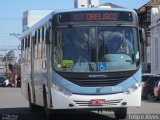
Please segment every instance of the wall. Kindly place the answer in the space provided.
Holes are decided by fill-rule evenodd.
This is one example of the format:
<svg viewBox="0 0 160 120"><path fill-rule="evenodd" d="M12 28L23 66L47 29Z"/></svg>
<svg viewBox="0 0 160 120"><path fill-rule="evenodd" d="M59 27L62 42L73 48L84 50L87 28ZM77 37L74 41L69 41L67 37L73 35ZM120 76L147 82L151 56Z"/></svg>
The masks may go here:
<svg viewBox="0 0 160 120"><path fill-rule="evenodd" d="M74 0L74 8L83 8L94 7L99 6L99 0Z"/></svg>
<svg viewBox="0 0 160 120"><path fill-rule="evenodd" d="M160 10L157 6L157 8L152 8L151 11L151 25L150 27L151 31L151 73L156 74L160 74Z"/></svg>
<svg viewBox="0 0 160 120"><path fill-rule="evenodd" d="M25 11L23 14L23 31L24 31L31 27L37 22L53 11L54 10L27 10L29 11Z"/></svg>

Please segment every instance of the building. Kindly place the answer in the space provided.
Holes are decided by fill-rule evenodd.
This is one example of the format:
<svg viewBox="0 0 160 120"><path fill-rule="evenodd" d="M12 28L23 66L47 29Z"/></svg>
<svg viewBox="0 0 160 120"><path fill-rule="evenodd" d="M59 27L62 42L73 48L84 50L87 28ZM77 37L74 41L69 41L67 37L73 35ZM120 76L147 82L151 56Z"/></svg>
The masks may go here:
<svg viewBox="0 0 160 120"><path fill-rule="evenodd" d="M101 6L102 7L116 8L124 8L126 7L119 6L108 2L103 4L99 5L99 0L74 0L74 8L89 8Z"/></svg>
<svg viewBox="0 0 160 120"><path fill-rule="evenodd" d="M95 7L99 6L99 0L74 0L74 8L82 8Z"/></svg>
<svg viewBox="0 0 160 120"><path fill-rule="evenodd" d="M143 63L142 68L143 72L151 72L151 34L150 30L151 20L151 11L152 7L154 7L160 4L160 0L150 0L149 2L145 4L136 11L138 11L139 19L140 24L142 28L144 28L146 36L146 39L141 47L142 49L142 61Z"/></svg>
<svg viewBox="0 0 160 120"><path fill-rule="evenodd" d="M3 76L5 72L6 68L5 67L5 62L0 62L0 76Z"/></svg>
<svg viewBox="0 0 160 120"><path fill-rule="evenodd" d="M151 73L156 74L160 74L160 6L158 7L152 8L151 11L151 24L150 28L151 32L151 59L152 57L151 62Z"/></svg>
<svg viewBox="0 0 160 120"><path fill-rule="evenodd" d="M24 12L23 15L23 22L22 20L23 24L23 31L24 31L31 27L40 20L47 15L53 11L54 10L28 10Z"/></svg>
<svg viewBox="0 0 160 120"><path fill-rule="evenodd" d="M100 5L98 6L104 6L112 8L126 8L118 5L113 4L113 3L108 2Z"/></svg>

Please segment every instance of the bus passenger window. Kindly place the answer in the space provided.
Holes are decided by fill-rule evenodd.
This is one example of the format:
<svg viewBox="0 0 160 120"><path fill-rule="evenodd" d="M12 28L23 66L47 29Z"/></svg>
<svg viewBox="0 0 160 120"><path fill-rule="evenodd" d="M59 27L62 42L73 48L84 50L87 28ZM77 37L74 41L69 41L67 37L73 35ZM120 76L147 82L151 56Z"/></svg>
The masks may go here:
<svg viewBox="0 0 160 120"><path fill-rule="evenodd" d="M44 27L42 27L42 41L44 41Z"/></svg>
<svg viewBox="0 0 160 120"><path fill-rule="evenodd" d="M40 43L40 28L38 31L38 43Z"/></svg>
<svg viewBox="0 0 160 120"><path fill-rule="evenodd" d="M34 44L38 43L37 42L37 32L36 30L34 40Z"/></svg>
<svg viewBox="0 0 160 120"><path fill-rule="evenodd" d="M35 35L34 43L34 47L35 51L34 49L35 53L35 58L39 57L37 56L38 54L37 55L38 50L37 47L38 37L37 33L38 33L36 30Z"/></svg>
<svg viewBox="0 0 160 120"><path fill-rule="evenodd" d="M22 39L21 44L21 50L24 50L24 46L25 42L24 44L24 39Z"/></svg>
<svg viewBox="0 0 160 120"><path fill-rule="evenodd" d="M25 41L25 49L26 49L28 45L28 41L26 36Z"/></svg>

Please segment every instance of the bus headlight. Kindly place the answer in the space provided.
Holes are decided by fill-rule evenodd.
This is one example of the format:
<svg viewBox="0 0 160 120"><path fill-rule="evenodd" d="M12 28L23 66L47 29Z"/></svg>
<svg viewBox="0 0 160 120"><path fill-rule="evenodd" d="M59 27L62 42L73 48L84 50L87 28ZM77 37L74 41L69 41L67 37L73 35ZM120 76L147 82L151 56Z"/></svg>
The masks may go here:
<svg viewBox="0 0 160 120"><path fill-rule="evenodd" d="M136 83L136 84L127 89L127 90L123 93L127 95L132 93L138 89L141 85L140 83Z"/></svg>
<svg viewBox="0 0 160 120"><path fill-rule="evenodd" d="M55 84L53 88L57 91L62 93L67 96L71 96L72 95L71 91L70 91L63 86L58 84Z"/></svg>

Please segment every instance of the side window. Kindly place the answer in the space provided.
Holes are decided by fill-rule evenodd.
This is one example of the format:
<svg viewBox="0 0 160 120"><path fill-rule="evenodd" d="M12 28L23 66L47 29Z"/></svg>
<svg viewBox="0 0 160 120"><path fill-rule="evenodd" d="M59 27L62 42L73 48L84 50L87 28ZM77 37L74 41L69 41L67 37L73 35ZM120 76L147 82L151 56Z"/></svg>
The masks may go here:
<svg viewBox="0 0 160 120"><path fill-rule="evenodd" d="M44 41L44 27L42 27L42 41Z"/></svg>
<svg viewBox="0 0 160 120"><path fill-rule="evenodd" d="M38 39L37 50L38 58L41 58L41 29L39 29L38 32Z"/></svg>
<svg viewBox="0 0 160 120"><path fill-rule="evenodd" d="M35 35L34 44L37 44L37 32L36 30Z"/></svg>
<svg viewBox="0 0 160 120"><path fill-rule="evenodd" d="M25 61L27 61L28 51L27 52L28 44L28 37L25 37L25 51L24 49L25 53Z"/></svg>
<svg viewBox="0 0 160 120"><path fill-rule="evenodd" d="M28 36L28 48L30 48L30 36Z"/></svg>
<svg viewBox="0 0 160 120"><path fill-rule="evenodd" d="M37 38L38 40L38 34L36 30L35 35L34 44L34 48L35 54L34 53L35 56L35 60L37 57L37 41L38 43Z"/></svg>
<svg viewBox="0 0 160 120"><path fill-rule="evenodd" d="M22 39L21 47L22 53L22 63L25 58L25 39L26 38Z"/></svg>
<svg viewBox="0 0 160 120"><path fill-rule="evenodd" d="M28 41L26 36L25 38L25 49L26 49L28 45Z"/></svg>
<svg viewBox="0 0 160 120"><path fill-rule="evenodd" d="M30 61L31 53L31 44L30 35L29 35L25 37L24 37L21 42L22 58L22 62L25 62Z"/></svg>
<svg viewBox="0 0 160 120"><path fill-rule="evenodd" d="M41 33L42 35L41 34L42 39L41 50L41 56L43 59L44 55L44 44L45 46L44 38L45 40L44 35L45 37L44 32L44 27L43 25Z"/></svg>
<svg viewBox="0 0 160 120"><path fill-rule="evenodd" d="M21 44L21 49L23 52L24 48L24 41L26 40L22 39Z"/></svg>
<svg viewBox="0 0 160 120"><path fill-rule="evenodd" d="M38 31L38 43L40 43L40 28Z"/></svg>
<svg viewBox="0 0 160 120"><path fill-rule="evenodd" d="M142 82L146 82L150 77L151 76L142 76Z"/></svg>
<svg viewBox="0 0 160 120"><path fill-rule="evenodd" d="M28 61L32 60L31 59L31 38L29 34L28 39Z"/></svg>
<svg viewBox="0 0 160 120"><path fill-rule="evenodd" d="M46 38L46 26L45 26L43 27L42 28L42 58L45 58L46 56L46 46L45 42Z"/></svg>

